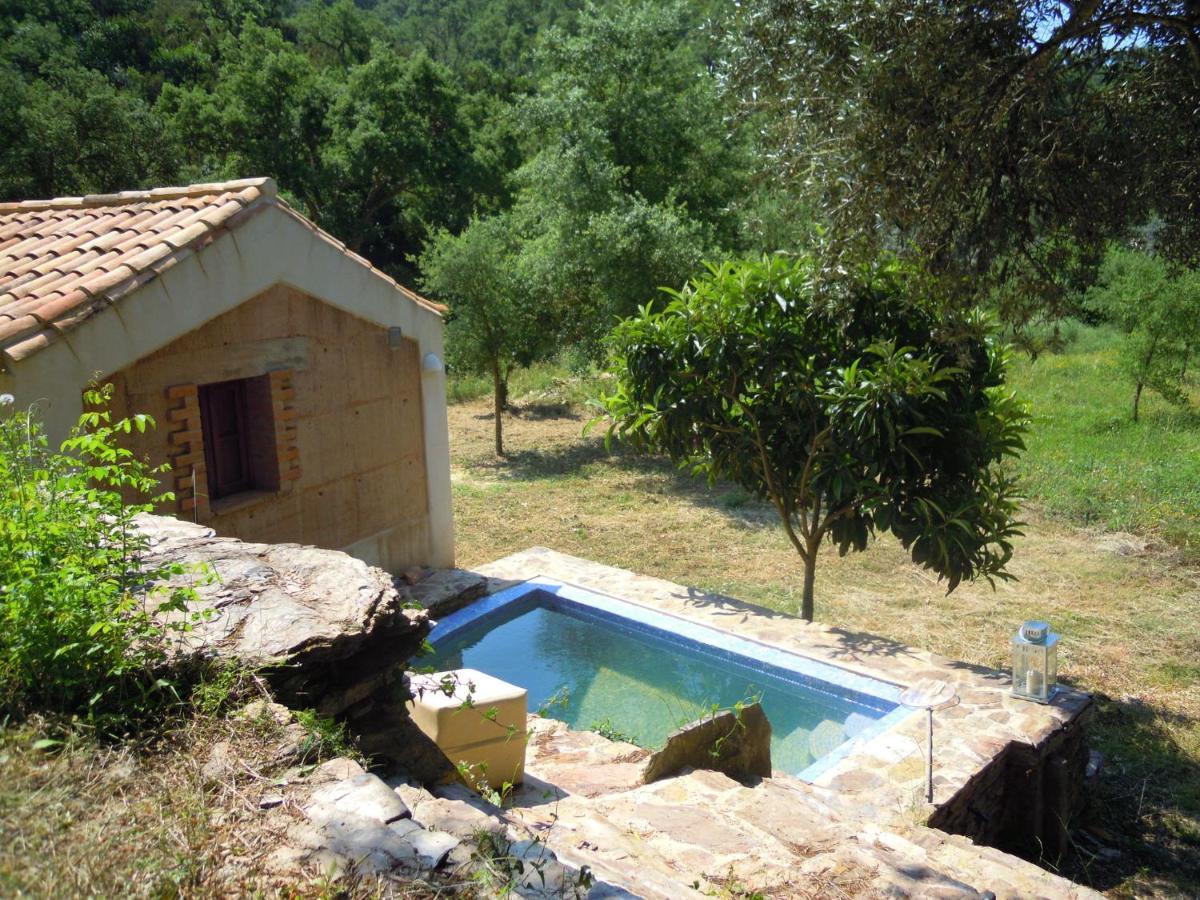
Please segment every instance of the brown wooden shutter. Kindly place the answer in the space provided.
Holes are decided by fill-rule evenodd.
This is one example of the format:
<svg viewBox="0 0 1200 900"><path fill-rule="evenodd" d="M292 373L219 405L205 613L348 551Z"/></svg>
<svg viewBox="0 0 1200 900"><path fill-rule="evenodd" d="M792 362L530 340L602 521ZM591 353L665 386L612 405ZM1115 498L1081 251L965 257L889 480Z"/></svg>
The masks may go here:
<svg viewBox="0 0 1200 900"><path fill-rule="evenodd" d="M207 467L210 498L214 499L254 488L248 452L245 388L243 381L230 381L201 386L199 393L205 456Z"/></svg>

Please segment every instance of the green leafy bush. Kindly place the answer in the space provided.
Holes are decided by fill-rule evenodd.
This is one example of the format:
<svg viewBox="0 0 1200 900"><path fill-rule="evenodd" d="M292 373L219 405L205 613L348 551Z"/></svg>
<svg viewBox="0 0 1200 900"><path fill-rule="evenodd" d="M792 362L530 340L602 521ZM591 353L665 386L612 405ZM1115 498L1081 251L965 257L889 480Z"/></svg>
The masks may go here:
<svg viewBox="0 0 1200 900"><path fill-rule="evenodd" d="M613 390L601 399L611 417L609 435L629 441L636 449L664 454L692 474L727 480L772 503L805 568L800 615L811 622L817 554L827 536L842 554L863 550L878 531L894 534L916 562L947 580L949 591L970 578L1007 579L1016 523L1016 485L998 464L1022 450L1027 412L1005 386L1006 354L983 317L946 315L924 293L915 272L890 257L850 275L826 297L815 291L819 263L813 258L774 256L714 264L658 309L648 305L616 327L612 339Z"/></svg>
<svg viewBox="0 0 1200 900"><path fill-rule="evenodd" d="M158 494L157 472L118 444L120 435L154 426L153 420L143 414L114 422L106 407L113 389L109 386L86 394L86 411L59 451L51 450L35 413L14 409L11 395L0 398L0 598L0 716L18 717L37 710L81 717L105 733L121 733L177 696L165 669L170 639L191 626L190 590L151 587L185 571L181 565L148 565L144 558L145 542L134 526L133 517L171 494ZM126 497L143 497L147 502L129 502Z"/></svg>

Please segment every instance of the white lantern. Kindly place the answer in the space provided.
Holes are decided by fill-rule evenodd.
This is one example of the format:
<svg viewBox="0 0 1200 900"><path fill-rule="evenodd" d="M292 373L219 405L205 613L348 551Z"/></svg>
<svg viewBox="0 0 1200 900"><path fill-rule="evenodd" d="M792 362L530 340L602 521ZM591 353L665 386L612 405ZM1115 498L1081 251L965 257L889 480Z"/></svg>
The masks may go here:
<svg viewBox="0 0 1200 900"><path fill-rule="evenodd" d="M1057 673L1057 646L1060 635L1051 633L1049 623L1029 620L1022 625L1012 640L1013 658L1013 682L1012 691L1015 696L1041 703L1048 703L1055 693Z"/></svg>

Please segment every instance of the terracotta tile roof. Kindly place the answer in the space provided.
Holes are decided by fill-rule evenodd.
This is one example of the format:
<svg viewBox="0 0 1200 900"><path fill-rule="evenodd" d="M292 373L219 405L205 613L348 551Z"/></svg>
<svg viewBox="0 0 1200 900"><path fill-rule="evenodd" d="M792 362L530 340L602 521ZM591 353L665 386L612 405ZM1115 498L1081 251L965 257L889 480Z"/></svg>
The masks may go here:
<svg viewBox="0 0 1200 900"><path fill-rule="evenodd" d="M319 238L364 265L415 302L440 313L445 309L406 289L299 214L277 197L274 182L267 177L218 183L37 201L0 203L0 353L10 361L21 360L52 342L55 338L210 243L221 234L270 205L307 224Z"/></svg>

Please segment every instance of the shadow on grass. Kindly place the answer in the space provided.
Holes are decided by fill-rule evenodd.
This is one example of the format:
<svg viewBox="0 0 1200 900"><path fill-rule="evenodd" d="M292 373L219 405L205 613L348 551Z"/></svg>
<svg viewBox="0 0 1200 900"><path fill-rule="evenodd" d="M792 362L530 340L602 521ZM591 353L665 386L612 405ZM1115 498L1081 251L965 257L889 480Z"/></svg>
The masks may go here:
<svg viewBox="0 0 1200 900"><path fill-rule="evenodd" d="M593 432L570 443L545 449L510 448L504 457L471 461L469 468L506 480L528 482L586 476L588 468L605 462L632 478L631 489L651 494L668 493L724 513L746 527L776 527L778 522L775 510L767 503L732 483L719 482L711 487L703 477L696 477L677 467L666 457L641 453L628 445L617 441L606 447L601 424ZM579 423L580 432L591 416L567 404L525 404L512 410L513 417L537 421L568 419ZM491 414L479 417L490 419Z"/></svg>
<svg viewBox="0 0 1200 900"><path fill-rule="evenodd" d="M520 420L537 421L563 420L584 422L585 416L572 404L565 401L526 403L518 405L514 403L510 404L505 412L511 418ZM472 416L477 421L490 421L494 419L494 414L490 410Z"/></svg>
<svg viewBox="0 0 1200 900"><path fill-rule="evenodd" d="M1143 413L1137 422L1133 421L1132 417L1128 412L1111 415L1095 415L1089 420L1085 420L1084 429L1086 433L1108 436L1119 434L1132 434L1147 433L1152 434L1156 431L1177 432L1193 432L1200 431L1200 408L1192 407L1175 407L1168 406L1153 408Z"/></svg>
<svg viewBox="0 0 1200 900"><path fill-rule="evenodd" d="M1088 805L1073 831L1073 845L1059 867L1063 874L1103 891L1120 888L1131 895L1200 896L1200 762L1180 745L1177 734L1198 727L1195 719L1134 699L1117 700L1097 694L1098 717L1089 730L1089 744L1103 753L1106 761L1094 787L1088 791Z"/></svg>

